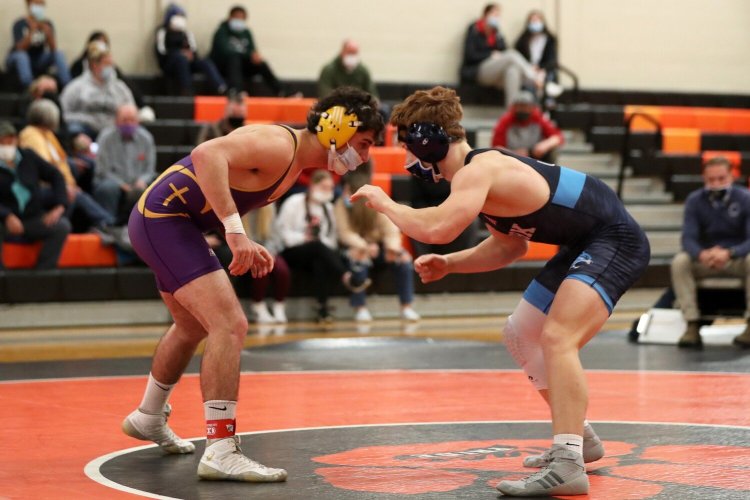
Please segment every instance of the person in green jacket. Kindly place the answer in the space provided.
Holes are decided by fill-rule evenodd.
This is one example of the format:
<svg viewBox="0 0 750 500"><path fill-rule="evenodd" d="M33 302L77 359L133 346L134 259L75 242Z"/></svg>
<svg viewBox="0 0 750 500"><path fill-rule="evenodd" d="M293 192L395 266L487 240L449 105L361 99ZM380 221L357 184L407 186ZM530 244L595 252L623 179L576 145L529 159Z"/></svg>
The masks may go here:
<svg viewBox="0 0 750 500"><path fill-rule="evenodd" d="M213 37L212 47L210 57L216 65L221 73L227 81L229 88L238 92L244 90L243 79L259 75L271 89L275 95L283 96L282 86L270 67L257 50L252 34L247 25L247 12L245 8L239 5L231 8L228 19L220 24Z"/></svg>
<svg viewBox="0 0 750 500"><path fill-rule="evenodd" d="M368 92L378 100L378 92L367 68L361 61L359 53L359 45L351 39L346 39L343 44L341 51L334 60L324 66L318 80L318 96L322 97L328 94L336 88L344 86L352 86Z"/></svg>

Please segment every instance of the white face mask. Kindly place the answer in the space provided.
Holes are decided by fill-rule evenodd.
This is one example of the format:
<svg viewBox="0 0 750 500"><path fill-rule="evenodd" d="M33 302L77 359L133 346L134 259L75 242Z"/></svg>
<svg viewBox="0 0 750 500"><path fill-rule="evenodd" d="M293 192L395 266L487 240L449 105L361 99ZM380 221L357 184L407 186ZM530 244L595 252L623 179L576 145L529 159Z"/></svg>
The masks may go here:
<svg viewBox="0 0 750 500"><path fill-rule="evenodd" d="M353 171L364 162L355 149L353 148L347 143L347 148L344 153L340 154L334 149L330 149L328 153L328 169L339 175L344 175L349 171Z"/></svg>
<svg viewBox="0 0 750 500"><path fill-rule="evenodd" d="M360 59L358 55L354 54L347 54L342 57L342 63L345 68L349 71L351 71L359 65Z"/></svg>
<svg viewBox="0 0 750 500"><path fill-rule="evenodd" d="M5 161L3 162L9 163L15 160L17 152L17 146L13 145L0 145L0 160Z"/></svg>
<svg viewBox="0 0 750 500"><path fill-rule="evenodd" d="M324 190L313 189L310 194L310 198L314 201L320 204L331 202L333 199L333 193L327 190L323 191Z"/></svg>
<svg viewBox="0 0 750 500"><path fill-rule="evenodd" d="M228 25L231 31L236 32L241 32L247 30L247 25L245 20L237 18L229 18Z"/></svg>
<svg viewBox="0 0 750 500"><path fill-rule="evenodd" d="M170 18L170 22L169 24L171 29L177 31L184 31L187 26L187 21L186 17L179 15L175 15Z"/></svg>
<svg viewBox="0 0 750 500"><path fill-rule="evenodd" d="M31 16L38 21L43 21L45 18L45 6L41 4L30 4L29 9Z"/></svg>
<svg viewBox="0 0 750 500"><path fill-rule="evenodd" d="M499 29L500 25L500 20L499 16L491 16L487 18L487 24L490 26L496 28L494 29Z"/></svg>
<svg viewBox="0 0 750 500"><path fill-rule="evenodd" d="M113 66L106 66L102 68L100 73L100 77L104 82L108 82L113 80L116 76L116 74Z"/></svg>

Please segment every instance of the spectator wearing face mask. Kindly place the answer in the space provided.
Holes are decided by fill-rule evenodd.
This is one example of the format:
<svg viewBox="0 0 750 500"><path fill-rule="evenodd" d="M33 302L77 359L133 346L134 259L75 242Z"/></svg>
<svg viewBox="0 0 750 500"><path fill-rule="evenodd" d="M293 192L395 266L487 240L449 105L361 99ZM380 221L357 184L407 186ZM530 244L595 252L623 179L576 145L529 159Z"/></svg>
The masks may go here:
<svg viewBox="0 0 750 500"><path fill-rule="evenodd" d="M275 241L274 246L281 249L281 255L292 270L311 270L314 278L317 304L317 321L327 323L333 320L328 305L328 299L335 283L340 280L353 291L362 291L370 284L370 280L360 281L348 270L344 260L338 249L336 223L332 204L334 188L334 182L329 172L325 170L315 170L311 178L309 189L305 192L291 195L284 201L274 224Z"/></svg>
<svg viewBox="0 0 750 500"><path fill-rule="evenodd" d="M89 44L87 61L89 66L82 75L72 80L62 93L60 98L64 118L71 134L84 133L93 139L105 128L114 124L117 110L120 106L127 104L134 105L135 101L131 92L124 82L118 79L114 67L114 62L108 46L98 40Z"/></svg>
<svg viewBox="0 0 750 500"><path fill-rule="evenodd" d="M77 59L74 60L70 67L70 73L73 78L80 76L88 68L87 54L89 44L96 41L104 44L108 50L111 46L109 37L105 31L95 30L89 36L82 52ZM132 84L123 72L118 66L113 64L117 78L125 83L130 90L139 109L140 116L142 121L153 121L153 109L144 104L143 97L136 86Z"/></svg>
<svg viewBox="0 0 750 500"><path fill-rule="evenodd" d="M28 15L13 23L13 45L6 61L6 67L14 69L22 88L26 89L35 77L47 72L50 68L54 68L56 77L62 88L70 81L70 76L63 53L57 47L56 33L52 22L47 15L45 0L26 0Z"/></svg>
<svg viewBox="0 0 750 500"><path fill-rule="evenodd" d="M518 154L551 163L555 162L556 151L564 142L564 137L561 131L548 119L544 116L535 102L534 95L527 91L522 91L514 101L511 109L500 117L495 127L492 140L492 146L506 148Z"/></svg>
<svg viewBox="0 0 750 500"><path fill-rule="evenodd" d="M266 85L270 88L274 95L281 96L285 95L281 84L266 61L258 51L251 32L247 24L247 10L241 6L234 6L230 10L228 19L221 23L213 36L212 46L210 57L226 80L229 88L238 92L245 89L244 78L250 79L256 75L260 75Z"/></svg>
<svg viewBox="0 0 750 500"><path fill-rule="evenodd" d="M700 332L700 312L697 305L696 290L696 280L708 277L733 276L744 279L746 294L746 316L749 322L744 332L734 339L735 344L744 348L750 348L750 192L743 187L734 185L731 163L725 157L715 157L704 164L702 173L704 187L691 193L686 200L684 208L684 220L682 232L682 251L674 257L671 267L672 286L687 324L686 330L678 342L678 347L695 348L703 347Z"/></svg>
<svg viewBox="0 0 750 500"><path fill-rule="evenodd" d="M55 134L59 124L60 111L52 101L45 99L40 99L33 102L29 108L27 115L27 126L19 133L19 147L31 149L43 159L57 168L65 180L68 198L68 208L65 214L67 218L71 220L74 212L79 213L85 227L79 228L83 231L87 231L92 228L105 234L114 223L114 217L105 210L87 193L81 190L69 164L67 155Z"/></svg>
<svg viewBox="0 0 750 500"><path fill-rule="evenodd" d="M354 40L346 39L343 44L340 53L329 63L323 67L318 80L318 96L322 97L329 94L333 90L339 87L346 86L350 86L358 88L367 92L377 99L378 95L375 84L371 77L368 69L361 61L359 45Z"/></svg>
<svg viewBox="0 0 750 500"><path fill-rule="evenodd" d="M145 189L156 176L155 166L156 160L155 146L152 135L144 128L139 125L137 110L133 104L118 107L115 125L102 130L97 140L99 147L96 163L94 185L94 197L109 213L116 217L118 225L126 223L131 210Z"/></svg>
<svg viewBox="0 0 750 500"><path fill-rule="evenodd" d="M538 71L515 49L509 49L500 30L500 6L494 2L485 6L482 17L470 25L465 36L463 59L460 72L461 80L465 82L473 82L483 86L494 87L504 91L506 107L510 107L526 81L536 88L540 88L544 81L544 75Z"/></svg>
<svg viewBox="0 0 750 500"><path fill-rule="evenodd" d="M247 110L245 102L247 95L245 92L237 93L232 92L228 98L223 118L216 122L212 123L207 123L202 126L197 138L197 144L219 137L222 137L243 126L246 118Z"/></svg>
<svg viewBox="0 0 750 500"><path fill-rule="evenodd" d="M225 94L227 87L223 78L211 60L198 57L197 46L193 33L187 30L187 19L185 10L174 4L170 4L166 9L162 26L157 30L155 48L160 68L166 76L177 81L181 95L193 95L192 75L199 72L205 74L213 91L218 94Z"/></svg>
<svg viewBox="0 0 750 500"><path fill-rule="evenodd" d="M8 122L0 122L0 252L3 241L43 242L36 265L36 269L52 269L56 267L65 241L71 229L70 223L64 215L67 202L65 182L60 172L29 149L19 148L15 128ZM51 186L51 195L45 200L43 182ZM0 269L4 268L1 258L0 260Z"/></svg>
<svg viewBox="0 0 750 500"><path fill-rule="evenodd" d="M546 81L557 81L556 70L558 62L557 43L557 38L550 32L542 11L536 10L531 10L527 17L525 28L517 40L514 46L516 50L520 53L533 65L536 70L544 72Z"/></svg>
<svg viewBox="0 0 750 500"><path fill-rule="evenodd" d="M380 268L385 267L392 271L395 278L400 307L400 318L409 321L416 321L421 318L412 306L414 295L414 271L411 254L402 246L402 235L399 229L384 215L366 206L364 199L352 203L349 197L361 187L370 182L370 176L359 172L353 172L344 176L344 187L342 195L335 204L334 209L339 241L347 249L353 273L362 281L367 278L372 268ZM366 295L364 290L351 294L350 303L355 310L355 321L362 322L372 321L372 316L366 305Z"/></svg>

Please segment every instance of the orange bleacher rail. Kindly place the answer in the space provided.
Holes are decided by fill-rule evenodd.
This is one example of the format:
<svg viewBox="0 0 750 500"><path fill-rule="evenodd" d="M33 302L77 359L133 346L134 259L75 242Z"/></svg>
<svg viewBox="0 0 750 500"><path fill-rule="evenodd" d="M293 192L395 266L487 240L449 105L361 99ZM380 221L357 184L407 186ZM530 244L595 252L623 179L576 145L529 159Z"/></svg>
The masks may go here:
<svg viewBox="0 0 750 500"><path fill-rule="evenodd" d="M519 260L541 260L545 261L557 254L560 246L535 242L529 242L527 253Z"/></svg>
<svg viewBox="0 0 750 500"><path fill-rule="evenodd" d="M733 108L682 107L678 106L652 106L626 105L624 109L625 119L635 113L643 113L651 115L665 128L694 128L703 132L720 133L750 134L750 110ZM647 121L636 117L632 125L632 131L647 131L654 130L654 126Z"/></svg>
<svg viewBox="0 0 750 500"><path fill-rule="evenodd" d="M92 234L71 234L67 238L60 257L59 264L60 268L81 267L109 267L117 265L116 253L113 247L103 245L98 235ZM35 266L41 246L41 242L29 243L7 243L3 244L2 256L5 267L9 269L29 269Z"/></svg>
<svg viewBox="0 0 750 500"><path fill-rule="evenodd" d="M404 168L406 156L406 150L398 146L384 147L372 147L370 150L370 159L373 164L373 172L378 173L403 174L407 173Z"/></svg>
<svg viewBox="0 0 750 500"><path fill-rule="evenodd" d="M392 193L392 181L390 173L373 173L371 181L372 185L381 187L386 194L390 197Z"/></svg>
<svg viewBox="0 0 750 500"><path fill-rule="evenodd" d="M312 105L317 101L313 98L287 98L265 97L247 97L245 101L247 112L247 120L252 122L289 123L301 124L306 122L307 113ZM194 120L199 121L217 121L223 117L227 99L223 96L195 96L194 101Z"/></svg>

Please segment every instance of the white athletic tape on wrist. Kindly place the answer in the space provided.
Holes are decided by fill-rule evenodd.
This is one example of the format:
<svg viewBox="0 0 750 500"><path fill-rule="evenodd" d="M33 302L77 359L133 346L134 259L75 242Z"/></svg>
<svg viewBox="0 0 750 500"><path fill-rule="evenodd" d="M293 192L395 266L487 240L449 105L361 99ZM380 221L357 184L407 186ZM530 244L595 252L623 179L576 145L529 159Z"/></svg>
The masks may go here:
<svg viewBox="0 0 750 500"><path fill-rule="evenodd" d="M225 234L246 234L242 221L239 214L235 212L222 220L222 223L225 229Z"/></svg>

